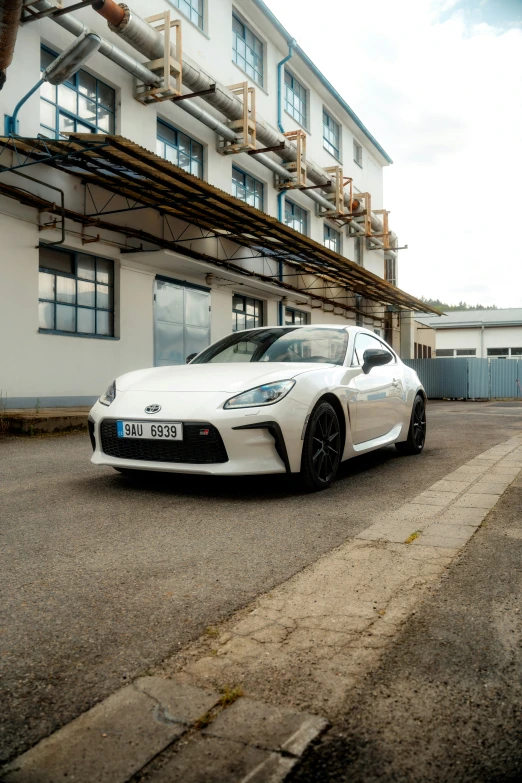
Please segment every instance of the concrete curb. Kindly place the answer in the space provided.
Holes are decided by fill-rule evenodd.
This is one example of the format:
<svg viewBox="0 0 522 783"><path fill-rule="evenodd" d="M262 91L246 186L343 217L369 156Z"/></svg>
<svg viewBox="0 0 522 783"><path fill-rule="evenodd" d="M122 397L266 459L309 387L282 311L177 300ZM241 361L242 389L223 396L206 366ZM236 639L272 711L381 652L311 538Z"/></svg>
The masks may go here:
<svg viewBox="0 0 522 783"><path fill-rule="evenodd" d="M87 430L87 420L89 408L59 408L55 409L29 410L10 410L0 411L0 435L26 435L26 436Z"/></svg>

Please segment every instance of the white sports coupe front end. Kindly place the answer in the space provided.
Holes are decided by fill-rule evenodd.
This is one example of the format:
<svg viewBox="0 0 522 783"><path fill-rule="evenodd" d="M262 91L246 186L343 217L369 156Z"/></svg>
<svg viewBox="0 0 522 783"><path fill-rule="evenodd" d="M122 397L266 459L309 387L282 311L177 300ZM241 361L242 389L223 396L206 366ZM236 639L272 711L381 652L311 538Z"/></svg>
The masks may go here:
<svg viewBox="0 0 522 783"><path fill-rule="evenodd" d="M328 487L334 479L341 461L393 443L401 453L421 453L426 435L425 392L415 372L402 363L392 349L371 331L357 327L324 326L265 327L233 333L210 346L184 366L166 366L134 371L118 377L94 405L89 416L89 430L93 449L92 462L133 475L134 470L219 475L243 475L285 473L298 475L304 488L312 491Z"/></svg>

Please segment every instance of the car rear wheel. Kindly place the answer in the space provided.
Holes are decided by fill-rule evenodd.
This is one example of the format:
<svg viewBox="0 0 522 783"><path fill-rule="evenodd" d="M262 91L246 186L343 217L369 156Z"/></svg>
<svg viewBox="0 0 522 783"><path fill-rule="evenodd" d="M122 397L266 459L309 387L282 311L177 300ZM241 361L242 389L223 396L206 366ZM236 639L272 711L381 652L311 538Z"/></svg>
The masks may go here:
<svg viewBox="0 0 522 783"><path fill-rule="evenodd" d="M421 453L424 447L426 435L426 412L425 401L421 395L417 394L414 401L411 417L407 441L396 443L395 446L399 454L412 455Z"/></svg>
<svg viewBox="0 0 522 783"><path fill-rule="evenodd" d="M309 492L319 491L330 486L337 474L341 456L341 429L335 409L328 402L324 401L318 404L311 414L305 433L302 456L301 469L299 476L299 483L302 489Z"/></svg>

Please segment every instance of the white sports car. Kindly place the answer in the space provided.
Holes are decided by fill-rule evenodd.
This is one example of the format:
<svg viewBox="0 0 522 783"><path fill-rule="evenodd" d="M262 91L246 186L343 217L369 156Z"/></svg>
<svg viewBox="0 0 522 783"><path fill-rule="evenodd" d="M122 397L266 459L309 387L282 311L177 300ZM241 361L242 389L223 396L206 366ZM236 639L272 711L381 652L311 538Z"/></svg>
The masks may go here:
<svg viewBox="0 0 522 783"><path fill-rule="evenodd" d="M327 488L334 480L341 461L393 443L401 453L418 454L424 447L426 429L425 392L416 373L402 363L393 350L372 332L359 327L323 326L264 327L233 333L188 360L188 365L158 367L130 372L116 379L93 407L88 418L94 464L110 466L130 475L137 470L223 475L237 475L282 473L295 474L304 488L311 491Z"/></svg>

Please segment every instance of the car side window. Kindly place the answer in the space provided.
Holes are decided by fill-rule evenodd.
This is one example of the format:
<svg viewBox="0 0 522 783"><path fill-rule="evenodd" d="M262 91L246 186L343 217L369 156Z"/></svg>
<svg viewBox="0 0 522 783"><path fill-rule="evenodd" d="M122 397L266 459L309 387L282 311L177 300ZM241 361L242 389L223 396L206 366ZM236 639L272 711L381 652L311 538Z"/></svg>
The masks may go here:
<svg viewBox="0 0 522 783"><path fill-rule="evenodd" d="M364 362L363 358L365 350L370 349L385 349L386 347L377 339L368 334L361 332L356 335L352 366L362 366Z"/></svg>

